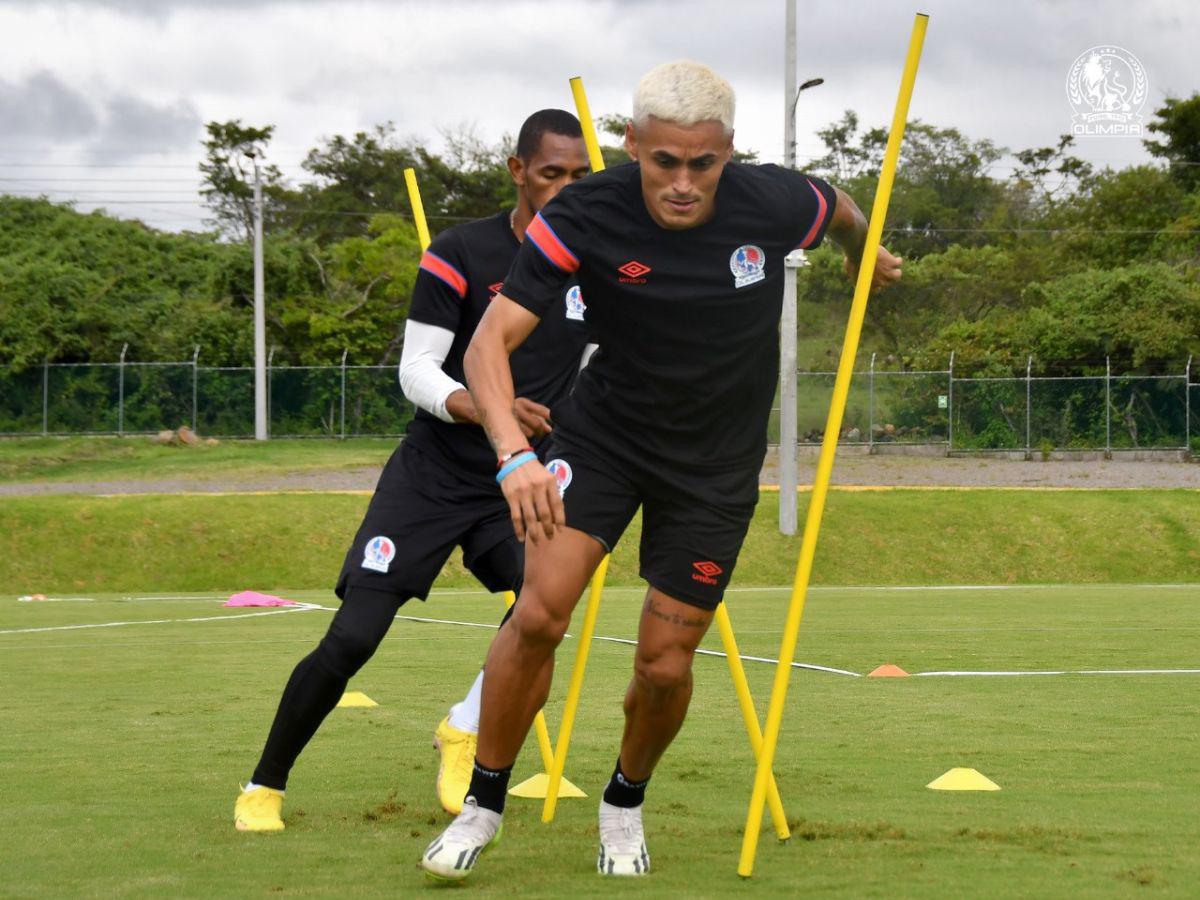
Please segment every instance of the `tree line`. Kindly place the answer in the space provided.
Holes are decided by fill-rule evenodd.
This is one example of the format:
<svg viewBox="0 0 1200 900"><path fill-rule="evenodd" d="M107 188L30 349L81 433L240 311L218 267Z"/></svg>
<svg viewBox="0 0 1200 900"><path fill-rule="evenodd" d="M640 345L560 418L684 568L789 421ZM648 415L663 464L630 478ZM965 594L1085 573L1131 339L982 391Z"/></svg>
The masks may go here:
<svg viewBox="0 0 1200 900"><path fill-rule="evenodd" d="M500 211L511 205L512 191L505 163L513 138L488 145L467 132L446 134L440 153L400 136L391 122L348 136L329 137L308 152L297 184L270 164L272 128L231 121L206 125L201 191L212 216L210 231L173 233L52 202L0 196L0 364L25 368L48 361L113 361L127 342L131 360L189 360L195 345L208 365L244 365L252 359L252 157L259 160L264 187L269 341L277 364L332 365L348 348L351 363L390 363L397 360L419 255L402 172L416 167L432 231ZM1051 146L1012 151L951 128L915 121L908 126L885 234L887 246L906 258L905 281L870 304L864 346L897 367L942 367L952 350L958 367L994 375L1024 368L1026 357L1073 372L1101 371L1107 357L1122 371L1176 372L1200 348L1200 92L1187 99L1169 98L1156 110L1145 143L1156 164L1097 170L1079 157L1070 135ZM868 209L888 133L849 112L819 132L826 151L803 168L837 183ZM834 247L810 253L812 268L801 276L802 327L808 334L839 334L849 294ZM602 117L607 162L620 163L624 118ZM1003 159L1013 159L1009 172L996 173Z"/></svg>

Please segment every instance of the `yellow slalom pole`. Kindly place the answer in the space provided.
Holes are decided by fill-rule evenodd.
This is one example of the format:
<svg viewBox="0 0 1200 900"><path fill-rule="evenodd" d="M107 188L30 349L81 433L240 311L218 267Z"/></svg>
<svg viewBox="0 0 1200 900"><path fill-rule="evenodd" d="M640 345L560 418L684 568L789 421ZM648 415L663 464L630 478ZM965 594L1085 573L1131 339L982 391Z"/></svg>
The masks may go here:
<svg viewBox="0 0 1200 900"><path fill-rule="evenodd" d="M759 722L742 663L735 636L726 606L723 602L717 607L715 618L720 636L728 662L737 697L754 756L756 761L761 753L762 737ZM787 841L791 836L773 772L768 782L767 801L778 838Z"/></svg>
<svg viewBox="0 0 1200 900"><path fill-rule="evenodd" d="M582 130L589 159L593 172L602 171L605 167L593 121L581 77L575 76L570 79L570 84Z"/></svg>
<svg viewBox="0 0 1200 900"><path fill-rule="evenodd" d="M580 695L589 652L593 636L609 560L609 556L605 554L592 577L589 598L579 639L579 645L568 691L558 738L558 743L549 772L549 778L542 816L542 822L549 822L553 820Z"/></svg>
<svg viewBox="0 0 1200 900"><path fill-rule="evenodd" d="M891 128L873 207L844 342L806 519L798 562L766 722L764 738L748 812L737 874L745 877L752 876L768 781L772 768L800 625L848 392L897 163L929 16L918 13L915 18Z"/></svg>
<svg viewBox="0 0 1200 900"><path fill-rule="evenodd" d="M407 187L415 224L417 231L422 251L428 248L431 240L414 169L410 167L404 170L404 176Z"/></svg>

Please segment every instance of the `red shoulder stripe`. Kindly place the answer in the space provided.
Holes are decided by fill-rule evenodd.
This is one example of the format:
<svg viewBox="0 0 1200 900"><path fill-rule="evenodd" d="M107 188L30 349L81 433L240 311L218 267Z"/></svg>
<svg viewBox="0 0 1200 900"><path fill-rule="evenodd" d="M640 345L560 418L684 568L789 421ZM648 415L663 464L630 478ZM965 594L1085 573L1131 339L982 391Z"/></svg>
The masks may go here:
<svg viewBox="0 0 1200 900"><path fill-rule="evenodd" d="M827 212L828 204L823 194L812 183L809 179L808 184L816 196L818 204L817 212L813 223L810 229L803 239L798 245L799 248L806 249L815 239L825 221L825 217Z"/></svg>
<svg viewBox="0 0 1200 900"><path fill-rule="evenodd" d="M558 237L539 212L527 228L525 235L555 267L565 272L572 273L579 269L579 260Z"/></svg>
<svg viewBox="0 0 1200 900"><path fill-rule="evenodd" d="M467 280L457 269L439 256L427 250L422 256L419 267L445 283L457 293L460 299L465 299L467 292Z"/></svg>

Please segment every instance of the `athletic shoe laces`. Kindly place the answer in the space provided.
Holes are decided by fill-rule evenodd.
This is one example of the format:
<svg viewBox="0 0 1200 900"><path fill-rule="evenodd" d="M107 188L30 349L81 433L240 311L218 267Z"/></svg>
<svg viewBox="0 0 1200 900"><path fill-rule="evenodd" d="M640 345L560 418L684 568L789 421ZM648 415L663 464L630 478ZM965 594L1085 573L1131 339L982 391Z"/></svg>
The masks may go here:
<svg viewBox="0 0 1200 900"><path fill-rule="evenodd" d="M496 834L498 817L495 813L488 815L486 810L480 810L474 797L469 797L464 800L462 811L447 828L443 836L445 843L488 844Z"/></svg>
<svg viewBox="0 0 1200 900"><path fill-rule="evenodd" d="M615 815L607 810L602 827L602 835L603 841L610 853L629 854L641 854L643 839L640 818L633 809L620 808Z"/></svg>

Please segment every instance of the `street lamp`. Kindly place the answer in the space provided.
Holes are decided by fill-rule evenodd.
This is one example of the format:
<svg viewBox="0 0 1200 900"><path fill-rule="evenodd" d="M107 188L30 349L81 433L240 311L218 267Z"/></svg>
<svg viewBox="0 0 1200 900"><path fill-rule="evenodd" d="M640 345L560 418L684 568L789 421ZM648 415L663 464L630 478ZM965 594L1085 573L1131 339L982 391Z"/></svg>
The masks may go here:
<svg viewBox="0 0 1200 900"><path fill-rule="evenodd" d="M800 95L803 91L816 87L824 83L824 79L820 77L815 77L807 80L800 85L791 101L788 114L789 136L788 145L786 149L786 168L795 168L796 159L795 113Z"/></svg>

